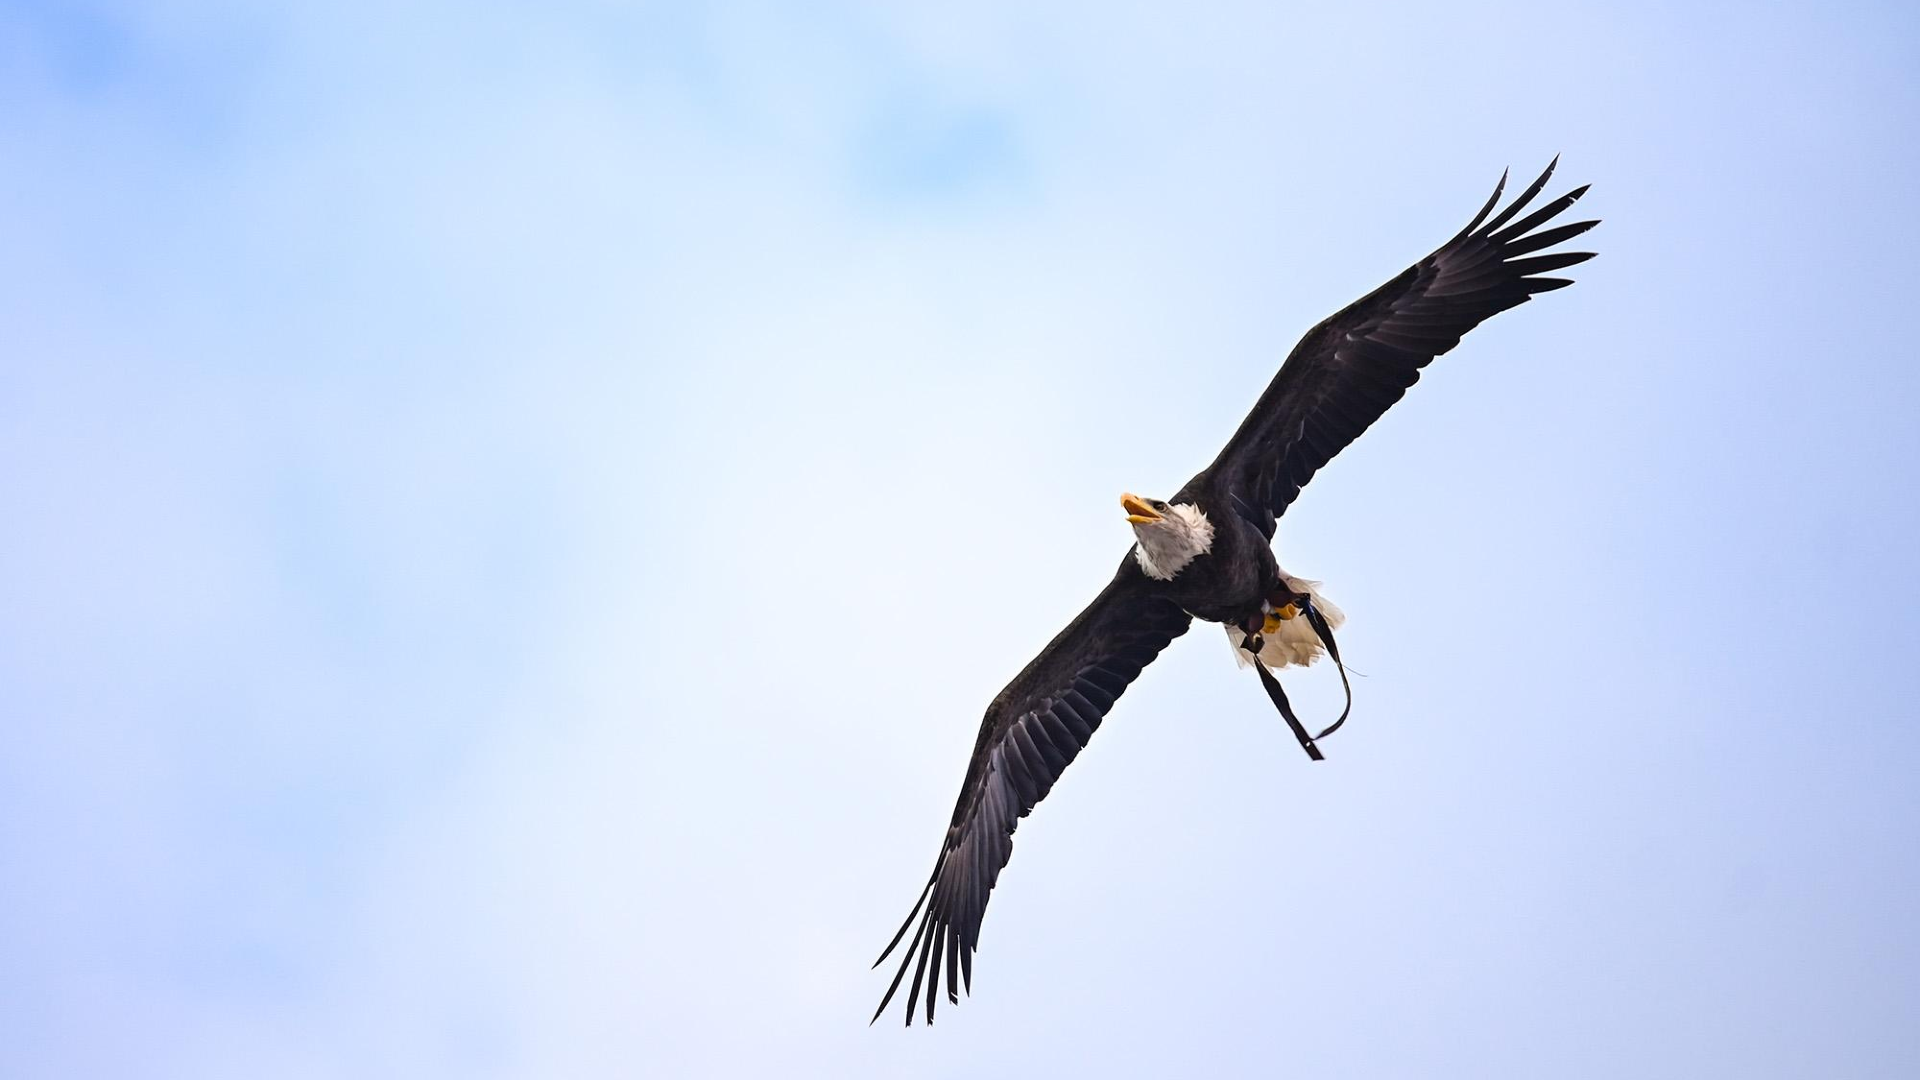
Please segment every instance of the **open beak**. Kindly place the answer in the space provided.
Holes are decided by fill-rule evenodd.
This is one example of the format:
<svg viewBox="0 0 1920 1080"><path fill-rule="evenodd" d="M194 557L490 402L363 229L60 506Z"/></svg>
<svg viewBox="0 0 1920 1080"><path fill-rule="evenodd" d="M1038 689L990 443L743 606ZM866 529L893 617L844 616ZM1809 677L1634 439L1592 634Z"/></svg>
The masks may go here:
<svg viewBox="0 0 1920 1080"><path fill-rule="evenodd" d="M1130 493L1121 496L1121 504L1128 513L1128 522L1135 524L1148 524L1157 522L1163 519L1162 515L1151 508L1145 501Z"/></svg>

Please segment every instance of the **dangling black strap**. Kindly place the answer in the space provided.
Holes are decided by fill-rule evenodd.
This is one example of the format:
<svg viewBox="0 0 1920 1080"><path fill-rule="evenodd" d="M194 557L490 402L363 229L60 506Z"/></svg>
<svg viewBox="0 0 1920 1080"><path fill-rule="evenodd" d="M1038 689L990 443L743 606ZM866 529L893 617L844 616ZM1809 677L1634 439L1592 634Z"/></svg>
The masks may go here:
<svg viewBox="0 0 1920 1080"><path fill-rule="evenodd" d="M1349 716L1352 704L1352 689L1330 626L1320 611L1313 606L1310 596L1302 595L1295 601L1338 669L1345 693L1345 707L1337 720L1316 736L1311 736L1297 717L1279 681L1259 657L1262 640L1252 633L1244 638L1241 647L1251 655L1265 691L1312 761L1325 760L1316 743L1341 727Z"/></svg>
<svg viewBox="0 0 1920 1080"><path fill-rule="evenodd" d="M1318 761L1324 760L1323 755L1293 711L1286 695L1277 678L1273 676L1267 666L1256 655L1254 662L1264 688L1282 716L1311 760Z"/></svg>

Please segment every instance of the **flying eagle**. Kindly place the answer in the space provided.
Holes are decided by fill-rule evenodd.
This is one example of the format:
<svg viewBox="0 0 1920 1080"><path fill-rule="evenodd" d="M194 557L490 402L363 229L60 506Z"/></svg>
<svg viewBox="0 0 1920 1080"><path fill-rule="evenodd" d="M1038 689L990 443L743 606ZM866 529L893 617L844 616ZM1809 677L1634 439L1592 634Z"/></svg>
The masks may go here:
<svg viewBox="0 0 1920 1080"><path fill-rule="evenodd" d="M1590 259L1589 252L1540 252L1588 231L1597 220L1540 228L1578 201L1585 185L1514 221L1551 178L1557 158L1518 198L1494 216L1507 176L1468 226L1439 249L1307 333L1214 462L1167 500L1124 494L1120 501L1137 540L1107 587L989 704L934 870L913 910L874 966L886 961L918 919L918 927L873 1019L891 1002L911 964L915 973L905 1005L909 1026L924 981L926 1018L931 1024L944 965L947 998L957 1004L960 979L970 988L972 961L988 896L1009 858L1017 822L1043 799L1127 687L1193 619L1221 624L1261 677L1311 756L1319 757L1266 668L1311 663L1331 642L1343 616L1308 582L1282 570L1270 548L1278 519L1316 472L1398 400L1425 366L1485 319L1572 281L1544 275Z"/></svg>

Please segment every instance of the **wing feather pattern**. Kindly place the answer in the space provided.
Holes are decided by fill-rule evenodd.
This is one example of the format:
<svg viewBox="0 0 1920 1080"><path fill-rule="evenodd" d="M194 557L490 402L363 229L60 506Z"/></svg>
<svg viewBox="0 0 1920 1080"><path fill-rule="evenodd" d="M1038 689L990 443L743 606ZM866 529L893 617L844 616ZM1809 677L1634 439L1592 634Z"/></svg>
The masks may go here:
<svg viewBox="0 0 1920 1080"><path fill-rule="evenodd" d="M1592 259L1592 252L1536 253L1580 235L1599 222L1585 221L1534 231L1573 205L1588 189L1584 186L1553 200L1516 222L1512 219L1544 189L1558 158L1512 202L1489 219L1505 189L1506 175L1476 217L1445 245L1368 295L1318 325L1295 347L1261 398L1212 465L1174 498L1183 502L1199 486L1222 485L1270 539L1277 521L1311 477L1401 398L1429 362L1457 346L1462 336L1485 320L1536 295L1572 284L1568 279L1539 276Z"/></svg>
<svg viewBox="0 0 1920 1080"><path fill-rule="evenodd" d="M951 822L929 880L914 908L874 965L884 962L917 925L874 1020L883 1013L900 988L911 965L914 974L906 997L906 1021L910 1026L924 983L926 1021L932 1022L944 967L947 999L957 1004L962 984L970 992L972 961L986 904L1000 871L1009 861L1017 822L1042 800L1087 742L1124 690L1170 641L1186 631L1191 618L1174 603L1151 595L1131 552L1110 584L995 699L988 708Z"/></svg>

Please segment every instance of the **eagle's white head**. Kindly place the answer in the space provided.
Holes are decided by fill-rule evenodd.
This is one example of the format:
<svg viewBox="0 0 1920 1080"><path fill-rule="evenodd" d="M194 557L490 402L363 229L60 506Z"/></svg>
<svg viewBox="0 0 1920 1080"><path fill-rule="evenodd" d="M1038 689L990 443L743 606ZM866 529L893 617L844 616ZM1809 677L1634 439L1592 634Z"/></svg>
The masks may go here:
<svg viewBox="0 0 1920 1080"><path fill-rule="evenodd" d="M1171 580L1194 559L1210 550L1214 535L1214 528L1200 508L1190 504L1170 504L1156 499L1145 499L1129 493L1122 496L1121 502L1138 540L1136 557L1143 572L1158 580Z"/></svg>

